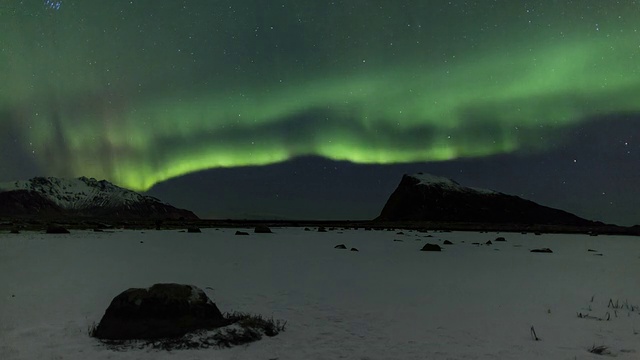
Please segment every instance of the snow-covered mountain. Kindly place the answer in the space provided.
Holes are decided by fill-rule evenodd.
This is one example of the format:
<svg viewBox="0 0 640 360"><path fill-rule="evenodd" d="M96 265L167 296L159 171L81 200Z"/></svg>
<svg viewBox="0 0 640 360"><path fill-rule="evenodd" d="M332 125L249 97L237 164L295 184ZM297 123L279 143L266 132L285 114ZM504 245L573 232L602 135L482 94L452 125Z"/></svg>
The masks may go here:
<svg viewBox="0 0 640 360"><path fill-rule="evenodd" d="M519 197L490 190L473 188L463 186L451 179L423 173L404 175L399 185L389 198L377 220L386 221L432 221L482 223L555 225L592 226L597 224L564 211L547 207Z"/></svg>
<svg viewBox="0 0 640 360"><path fill-rule="evenodd" d="M51 177L37 177L29 180L4 183L0 184L0 216L56 215L72 215L88 217L143 218L179 218L192 219L197 218L191 211L176 208L153 197L144 195L115 185L107 181L83 177L75 179L67 179Z"/></svg>
<svg viewBox="0 0 640 360"><path fill-rule="evenodd" d="M409 176L419 180L419 185L432 186L439 187L445 190L451 191L464 192L473 192L487 194L498 194L498 192L492 190L479 188L467 187L461 185L455 181L451 179L434 175L422 173L418 173Z"/></svg>

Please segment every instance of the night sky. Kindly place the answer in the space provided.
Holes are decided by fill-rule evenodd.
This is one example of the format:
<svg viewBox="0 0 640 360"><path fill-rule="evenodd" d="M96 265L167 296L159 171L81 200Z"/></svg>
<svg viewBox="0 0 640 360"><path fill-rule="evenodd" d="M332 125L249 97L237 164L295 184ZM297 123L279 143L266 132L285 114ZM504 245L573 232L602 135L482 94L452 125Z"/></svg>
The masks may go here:
<svg viewBox="0 0 640 360"><path fill-rule="evenodd" d="M484 187L521 196L592 219L627 225L640 224L640 1L566 0L524 1L354 0L204 0L196 1L0 0L0 182L37 176L94 177L151 194L179 206L188 207L203 217L242 217L358 219L375 217L405 172L421 171L451 177L464 185Z"/></svg>

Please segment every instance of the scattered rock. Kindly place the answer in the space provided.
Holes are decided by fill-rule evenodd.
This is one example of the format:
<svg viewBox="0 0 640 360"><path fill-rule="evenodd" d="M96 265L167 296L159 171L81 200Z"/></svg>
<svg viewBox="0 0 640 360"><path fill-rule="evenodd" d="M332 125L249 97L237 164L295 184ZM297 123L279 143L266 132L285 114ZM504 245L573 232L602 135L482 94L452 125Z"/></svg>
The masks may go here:
<svg viewBox="0 0 640 360"><path fill-rule="evenodd" d="M311 231L310 228L306 227L305 226L304 231Z"/></svg>
<svg viewBox="0 0 640 360"><path fill-rule="evenodd" d="M398 235L404 235L405 233L401 231L396 233ZM393 229L390 230L393 231Z"/></svg>
<svg viewBox="0 0 640 360"><path fill-rule="evenodd" d="M485 243L487 245L492 245L492 240L491 242L490 240Z"/></svg>
<svg viewBox="0 0 640 360"><path fill-rule="evenodd" d="M445 240L443 243L443 245L452 245L454 244L450 241L449 240Z"/></svg>
<svg viewBox="0 0 640 360"><path fill-rule="evenodd" d="M431 234L424 236L428 238L434 237L432 236L434 235L429 235Z"/></svg>
<svg viewBox="0 0 640 360"><path fill-rule="evenodd" d="M272 233L271 229L268 226L264 225L259 225L255 227L254 232L257 233Z"/></svg>
<svg viewBox="0 0 640 360"><path fill-rule="evenodd" d="M440 245L427 243L423 247L420 251L440 251L443 249L439 246Z"/></svg>
<svg viewBox="0 0 640 360"><path fill-rule="evenodd" d="M347 249L347 248L344 244L340 244L333 247L336 249Z"/></svg>
<svg viewBox="0 0 640 360"><path fill-rule="evenodd" d="M201 233L201 229L197 227L189 227L187 230L188 233Z"/></svg>
<svg viewBox="0 0 640 360"><path fill-rule="evenodd" d="M504 242L507 240L503 237L498 237L494 240L497 242Z"/></svg>
<svg viewBox="0 0 640 360"><path fill-rule="evenodd" d="M535 232L534 235L539 236L543 234L539 232Z"/></svg>
<svg viewBox="0 0 640 360"><path fill-rule="evenodd" d="M145 242L141 240L140 242L141 244Z"/></svg>
<svg viewBox="0 0 640 360"><path fill-rule="evenodd" d="M155 339L180 337L190 332L202 329L211 329L226 325L226 321L218 308L207 296L202 289L192 285L170 284L156 284L147 289L137 288L129 289L116 296L112 301L92 335L98 339L110 340Z"/></svg>
<svg viewBox="0 0 640 360"><path fill-rule="evenodd" d="M71 232L65 228L61 226L57 225L49 225L46 230L46 233L49 234L68 234Z"/></svg>
<svg viewBox="0 0 640 360"><path fill-rule="evenodd" d="M392 241L397 242L403 242L403 240L399 239L395 239Z"/></svg>
<svg viewBox="0 0 640 360"><path fill-rule="evenodd" d="M553 251L551 249L547 248L543 248L539 249L534 249L529 252L538 253L553 253Z"/></svg>
<svg viewBox="0 0 640 360"><path fill-rule="evenodd" d="M326 228L324 227L319 227L318 230L318 232L327 232Z"/></svg>
<svg viewBox="0 0 640 360"><path fill-rule="evenodd" d="M20 230L17 228L12 228L10 231L11 234L20 234Z"/></svg>
<svg viewBox="0 0 640 360"><path fill-rule="evenodd" d="M591 249L586 250L589 252L597 252L597 250Z"/></svg>
<svg viewBox="0 0 640 360"><path fill-rule="evenodd" d="M240 231L236 231L235 235L249 235L249 233L247 232Z"/></svg>
<svg viewBox="0 0 640 360"><path fill-rule="evenodd" d="M104 232L104 230L99 228L95 228L94 227L93 232Z"/></svg>
<svg viewBox="0 0 640 360"><path fill-rule="evenodd" d="M358 252L359 250L356 248L354 247L349 250L352 251Z"/></svg>
<svg viewBox="0 0 640 360"><path fill-rule="evenodd" d="M593 255L595 256L603 256L603 254L599 253L595 254Z"/></svg>

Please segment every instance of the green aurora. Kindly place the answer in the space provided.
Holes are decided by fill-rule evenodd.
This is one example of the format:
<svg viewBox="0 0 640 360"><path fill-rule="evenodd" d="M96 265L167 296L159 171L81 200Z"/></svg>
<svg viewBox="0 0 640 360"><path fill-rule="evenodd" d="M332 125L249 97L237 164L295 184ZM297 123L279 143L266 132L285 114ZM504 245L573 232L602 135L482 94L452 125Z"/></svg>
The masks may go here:
<svg viewBox="0 0 640 360"><path fill-rule="evenodd" d="M262 1L64 1L58 10L34 1L0 8L0 129L16 143L15 154L0 153L0 164L10 157L29 157L46 175L101 177L133 189L144 191L160 181L209 168L270 164L309 154L336 160L383 164L480 157L519 151L543 151L562 143L561 130L602 115L640 111L640 5L630 1L551 1L526 3L505 0L473 5L460 1Z"/></svg>

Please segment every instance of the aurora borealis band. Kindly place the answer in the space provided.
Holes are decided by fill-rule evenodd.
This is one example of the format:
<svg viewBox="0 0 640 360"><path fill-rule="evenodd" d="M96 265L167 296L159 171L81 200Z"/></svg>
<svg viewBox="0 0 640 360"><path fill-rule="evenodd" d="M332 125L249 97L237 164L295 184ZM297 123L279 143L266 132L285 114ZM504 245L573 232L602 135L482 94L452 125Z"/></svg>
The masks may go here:
<svg viewBox="0 0 640 360"><path fill-rule="evenodd" d="M46 176L96 176L136 190L146 190L160 181L211 168L269 164L309 155L360 163L383 164L475 158L515 152L540 152L563 144L561 130L602 115L640 112L640 4L636 1L484 1L290 0L112 1L82 0L57 2L30 0L0 2L0 140L4 142L0 165L19 162L31 164Z"/></svg>

